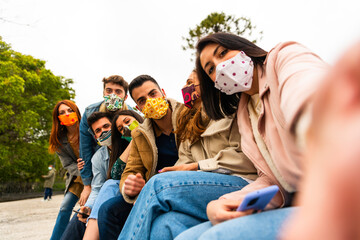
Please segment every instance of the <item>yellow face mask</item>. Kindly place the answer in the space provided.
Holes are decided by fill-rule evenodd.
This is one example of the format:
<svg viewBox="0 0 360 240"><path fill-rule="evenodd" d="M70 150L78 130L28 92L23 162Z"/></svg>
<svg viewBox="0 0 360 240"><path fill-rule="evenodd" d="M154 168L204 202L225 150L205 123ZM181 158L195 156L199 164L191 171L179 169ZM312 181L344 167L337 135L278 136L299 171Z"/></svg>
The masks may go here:
<svg viewBox="0 0 360 240"><path fill-rule="evenodd" d="M169 107L169 104L165 98L166 97L161 97L159 98L149 98L147 99L144 107L142 110L143 113L146 118L156 119L160 119L164 117L166 114Z"/></svg>

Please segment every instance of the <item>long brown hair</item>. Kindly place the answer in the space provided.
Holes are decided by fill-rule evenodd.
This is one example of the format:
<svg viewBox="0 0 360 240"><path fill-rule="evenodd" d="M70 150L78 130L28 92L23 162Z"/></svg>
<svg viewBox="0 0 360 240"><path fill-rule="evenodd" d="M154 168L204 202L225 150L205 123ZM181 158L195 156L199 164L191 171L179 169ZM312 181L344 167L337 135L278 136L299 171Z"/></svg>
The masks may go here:
<svg viewBox="0 0 360 240"><path fill-rule="evenodd" d="M126 140L122 138L122 134L119 131L116 125L116 121L118 120L119 116L130 116L135 118L139 123L143 123L144 119L139 114L132 110L123 110L118 112L117 112L113 118L112 123L111 132L112 148L110 156L109 164L109 168L107 174L107 179L111 179L111 170L113 166L116 161L125 150L129 144L130 143Z"/></svg>
<svg viewBox="0 0 360 240"><path fill-rule="evenodd" d="M175 132L180 142L185 142L183 141L189 140L191 144L192 143L196 142L199 138L200 140L200 135L205 131L208 124L209 120L207 116L203 116L201 115L206 113L202 112L202 106L198 108L194 107L190 109L191 108L183 107L183 108L179 114L179 116L177 120L177 128ZM197 100L200 101L200 99Z"/></svg>
<svg viewBox="0 0 360 240"><path fill-rule="evenodd" d="M203 69L200 60L200 54L206 46L213 43L221 45L227 49L244 51L246 55L250 57L256 67L262 67L267 55L267 52L246 39L236 35L228 33L215 33L202 38L197 44L196 49L197 51L196 66L198 78L200 82L200 87L202 94L202 98L204 109L210 119L218 120L223 118L226 116L230 116L237 111L241 93L235 93L231 95L226 95L214 87L214 83Z"/></svg>
<svg viewBox="0 0 360 240"><path fill-rule="evenodd" d="M49 152L52 153L56 152L61 146L62 145L60 141L61 138L67 134L67 130L66 126L61 125L59 119L58 120L59 112L59 105L64 104L68 106L77 114L78 120L75 124L76 124L75 140L75 144L79 144L79 123L81 119L80 111L79 110L77 106L73 101L69 100L60 100L55 106L52 113L52 117L53 121L52 128L49 141Z"/></svg>

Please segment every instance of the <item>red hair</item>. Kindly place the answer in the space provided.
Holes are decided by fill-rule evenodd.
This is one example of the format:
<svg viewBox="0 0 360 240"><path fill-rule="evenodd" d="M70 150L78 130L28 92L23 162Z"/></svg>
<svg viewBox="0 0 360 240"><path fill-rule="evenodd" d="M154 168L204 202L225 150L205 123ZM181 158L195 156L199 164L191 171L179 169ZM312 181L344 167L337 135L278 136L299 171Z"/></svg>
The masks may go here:
<svg viewBox="0 0 360 240"><path fill-rule="evenodd" d="M81 119L80 111L79 110L77 106L73 101L69 100L60 100L55 106L52 113L52 117L53 121L52 128L49 141L49 153L53 153L57 151L61 145L61 143L59 139L67 134L67 129L65 126L61 125L59 119L58 120L59 113L59 109L60 105L64 104L68 106L77 114L78 120L75 124L76 124L76 135L75 139L76 139L75 143L78 144L79 142L79 123Z"/></svg>

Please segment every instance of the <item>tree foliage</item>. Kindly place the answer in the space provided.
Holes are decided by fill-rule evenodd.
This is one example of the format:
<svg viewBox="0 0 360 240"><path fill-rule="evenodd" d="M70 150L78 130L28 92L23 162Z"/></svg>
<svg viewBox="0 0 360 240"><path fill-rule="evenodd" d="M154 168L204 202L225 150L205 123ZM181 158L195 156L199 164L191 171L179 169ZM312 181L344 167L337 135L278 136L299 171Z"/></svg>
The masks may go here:
<svg viewBox="0 0 360 240"><path fill-rule="evenodd" d="M52 110L58 100L65 99L73 99L75 95L75 91L69 86L74 82L70 79L66 79L61 76L56 76L49 70L45 68L45 61L40 60L28 55L24 55L11 49L10 45L6 44L0 36L0 144L0 182L19 181L31 181L36 179L46 172L47 166L54 161L54 156L48 153L48 142L52 121Z"/></svg>
<svg viewBox="0 0 360 240"><path fill-rule="evenodd" d="M259 40L261 40L263 32L262 31L258 32L256 30L256 26L252 24L250 19L245 17L236 18L234 15L227 15L223 12L219 13L215 12L210 14L199 24L195 26L195 28L189 30L189 34L187 37L183 37L183 40L185 40L186 44L182 46L184 51L188 50L192 51L192 56L194 56L194 51L196 44L201 38L213 33L222 32L232 33L243 37L255 43ZM252 36L256 35L257 37Z"/></svg>

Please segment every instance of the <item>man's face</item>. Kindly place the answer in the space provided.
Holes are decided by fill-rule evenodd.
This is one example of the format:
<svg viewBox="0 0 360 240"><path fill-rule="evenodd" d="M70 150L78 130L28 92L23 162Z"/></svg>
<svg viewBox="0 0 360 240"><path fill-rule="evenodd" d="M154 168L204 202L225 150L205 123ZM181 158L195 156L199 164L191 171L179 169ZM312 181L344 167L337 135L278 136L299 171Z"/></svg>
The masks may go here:
<svg viewBox="0 0 360 240"><path fill-rule="evenodd" d="M94 132L96 140L97 139L101 136L102 132L107 131L109 131L111 128L111 123L108 118L104 117L93 123L91 127L93 127L92 128Z"/></svg>
<svg viewBox="0 0 360 240"><path fill-rule="evenodd" d="M133 99L135 103L136 103L139 110L142 111L142 110L145 105L147 99L150 98L157 98L165 96L166 97L164 90L160 90L158 86L154 83L150 81L146 81L139 87L133 89L132 94Z"/></svg>
<svg viewBox="0 0 360 240"><path fill-rule="evenodd" d="M105 86L103 94L105 96L109 95L113 93L120 97L121 98L125 98L125 91L123 87L117 84L116 84L109 82L110 83L106 83Z"/></svg>

